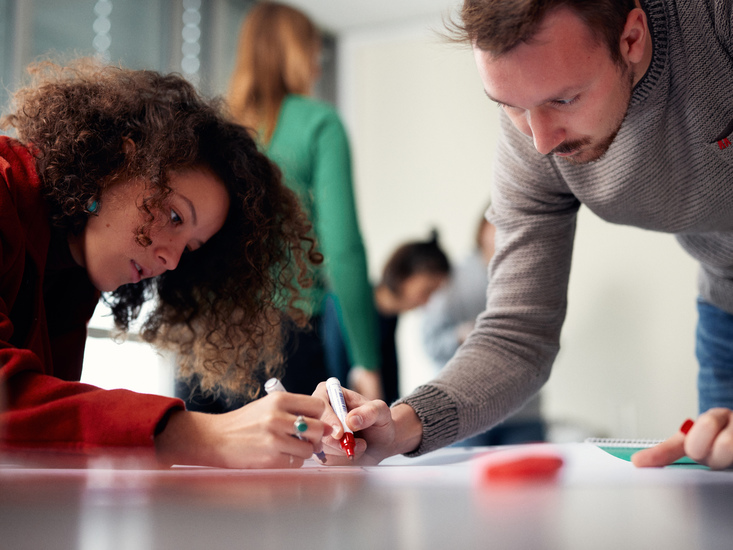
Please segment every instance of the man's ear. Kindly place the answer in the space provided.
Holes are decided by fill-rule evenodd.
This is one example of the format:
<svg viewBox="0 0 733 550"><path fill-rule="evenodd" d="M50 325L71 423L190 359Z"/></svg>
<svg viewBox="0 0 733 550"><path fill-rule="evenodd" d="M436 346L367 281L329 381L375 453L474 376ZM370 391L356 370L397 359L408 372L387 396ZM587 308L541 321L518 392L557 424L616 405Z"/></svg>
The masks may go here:
<svg viewBox="0 0 733 550"><path fill-rule="evenodd" d="M645 51L647 47L647 41L649 30L645 12L640 8L636 8L629 12L620 40L620 51L622 58L633 64L637 64L641 62L644 57Z"/></svg>

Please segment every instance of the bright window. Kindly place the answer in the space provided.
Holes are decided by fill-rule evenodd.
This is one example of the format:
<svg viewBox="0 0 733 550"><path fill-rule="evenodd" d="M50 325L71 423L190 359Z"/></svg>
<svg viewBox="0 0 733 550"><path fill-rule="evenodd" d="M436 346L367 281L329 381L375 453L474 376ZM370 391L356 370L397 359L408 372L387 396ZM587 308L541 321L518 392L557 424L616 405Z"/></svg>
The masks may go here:
<svg viewBox="0 0 733 550"><path fill-rule="evenodd" d="M174 391L174 360L169 354L162 355L149 344L140 340L133 326L125 341L114 338L115 332L110 310L100 302L89 325L89 336L86 343L82 381L106 389L126 388L138 392L172 396Z"/></svg>

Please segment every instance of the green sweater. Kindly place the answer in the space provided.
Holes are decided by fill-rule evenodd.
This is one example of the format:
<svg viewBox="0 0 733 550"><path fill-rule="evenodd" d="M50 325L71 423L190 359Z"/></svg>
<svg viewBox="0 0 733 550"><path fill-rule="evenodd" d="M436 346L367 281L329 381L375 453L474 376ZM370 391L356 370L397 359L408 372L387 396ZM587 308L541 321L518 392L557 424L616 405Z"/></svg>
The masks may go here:
<svg viewBox="0 0 733 550"><path fill-rule="evenodd" d="M283 171L286 184L297 194L305 211L313 224L318 246L324 257L324 264L315 271L315 286L302 290L306 301L305 306L312 315L321 313L326 293L330 291L336 296L341 309L352 364L375 370L379 365L377 326L372 291L368 278L366 254L358 223L353 186L350 151L346 132L337 113L330 105L304 96L290 95L283 102L274 134L266 153Z"/></svg>
<svg viewBox="0 0 733 550"><path fill-rule="evenodd" d="M684 249L700 263L699 294L707 301L733 314L733 104L728 95L733 87L733 4L728 0L642 0L652 34L653 56L649 69L634 89L626 119L606 155L596 161L579 167L536 152L531 139L519 132L503 113L489 219L496 225L497 250L490 266L490 283L486 311L480 315L473 333L435 380L403 399L416 411L424 426L423 438L417 455L449 444L491 427L520 407L546 382L559 347L559 338L566 311L567 292L577 213L582 204L609 222L674 234Z"/></svg>

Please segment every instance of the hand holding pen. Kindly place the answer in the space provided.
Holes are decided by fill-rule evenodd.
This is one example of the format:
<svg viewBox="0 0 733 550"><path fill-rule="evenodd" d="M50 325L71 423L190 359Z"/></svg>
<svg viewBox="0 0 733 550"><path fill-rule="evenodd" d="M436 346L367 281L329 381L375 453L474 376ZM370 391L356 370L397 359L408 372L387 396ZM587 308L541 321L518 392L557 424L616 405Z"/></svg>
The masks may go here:
<svg viewBox="0 0 733 550"><path fill-rule="evenodd" d="M313 395L328 404L320 420L332 427L331 436L324 436L324 447L333 451L329 451L329 465L348 465L354 463L362 465L375 465L385 458L399 453L396 425L391 410L383 400L370 400L355 392L347 389L342 389L336 378L320 383ZM353 459L349 457L350 438L354 436ZM329 387L332 393L336 390L334 398L330 400ZM346 413L344 418L344 408Z"/></svg>
<svg viewBox="0 0 733 550"><path fill-rule="evenodd" d="M331 406L338 418L341 424L344 434L338 439L342 450L345 451L349 459L353 460L355 453L355 440L353 432L349 428L346 423L347 409L343 392L340 382L337 378L331 377L326 382L326 388Z"/></svg>
<svg viewBox="0 0 733 550"><path fill-rule="evenodd" d="M293 435L302 441L307 441L305 433L308 429L308 425L306 420L303 415L298 415L293 424ZM275 378L270 378L265 384L264 388L268 395L277 392L286 392L285 388L279 379ZM313 452L322 463L326 463L327 460L324 451Z"/></svg>
<svg viewBox="0 0 733 550"><path fill-rule="evenodd" d="M305 460L311 457L314 451L322 448L322 438L332 433L331 424L320 421L327 406L322 400L309 395L281 392L257 399L237 409L220 414L208 414L194 411L180 410L171 411L165 429L155 437L156 456L164 465L185 464L232 468L290 468L302 466ZM298 431L305 440L294 437L296 420L303 415L303 424Z"/></svg>

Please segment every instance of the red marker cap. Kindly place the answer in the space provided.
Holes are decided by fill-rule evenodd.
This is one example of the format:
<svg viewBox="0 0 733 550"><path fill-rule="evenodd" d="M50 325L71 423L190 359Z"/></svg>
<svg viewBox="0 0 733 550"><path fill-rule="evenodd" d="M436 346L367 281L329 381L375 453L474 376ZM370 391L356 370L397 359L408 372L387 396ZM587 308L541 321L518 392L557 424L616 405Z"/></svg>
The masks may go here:
<svg viewBox="0 0 733 550"><path fill-rule="evenodd" d="M349 458L353 459L355 455L355 439L353 433L349 432L345 432L340 441L340 446L346 453Z"/></svg>

